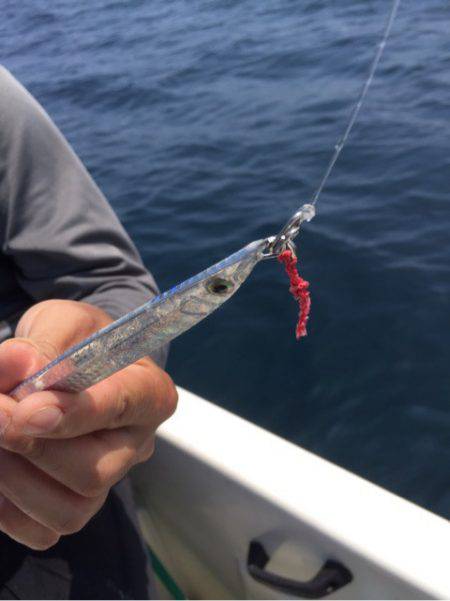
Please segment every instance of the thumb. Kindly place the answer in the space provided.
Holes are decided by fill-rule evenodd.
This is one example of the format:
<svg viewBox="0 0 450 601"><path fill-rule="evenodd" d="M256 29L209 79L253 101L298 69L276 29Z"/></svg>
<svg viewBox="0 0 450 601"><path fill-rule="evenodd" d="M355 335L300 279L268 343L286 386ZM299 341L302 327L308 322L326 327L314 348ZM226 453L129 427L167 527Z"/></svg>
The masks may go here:
<svg viewBox="0 0 450 601"><path fill-rule="evenodd" d="M17 385L53 360L65 350L78 342L93 332L110 323L112 319L102 310L89 304L75 301L53 299L41 302L30 308L22 317L16 329L16 338L7 341L0 345L0 392L8 393Z"/></svg>
<svg viewBox="0 0 450 601"><path fill-rule="evenodd" d="M24 338L15 338L6 341L0 344L0 393L8 394L12 389L25 379L46 365L53 357L48 356L31 340Z"/></svg>

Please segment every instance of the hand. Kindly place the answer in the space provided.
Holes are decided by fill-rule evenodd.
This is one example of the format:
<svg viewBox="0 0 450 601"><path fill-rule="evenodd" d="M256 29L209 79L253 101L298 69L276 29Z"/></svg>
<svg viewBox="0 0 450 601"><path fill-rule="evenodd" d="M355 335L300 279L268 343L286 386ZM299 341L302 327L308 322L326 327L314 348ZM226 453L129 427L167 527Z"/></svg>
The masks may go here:
<svg viewBox="0 0 450 601"><path fill-rule="evenodd" d="M148 358L142 359L81 393L46 391L34 393L19 403L7 395L16 385L68 348L112 321L105 312L88 304L74 301L52 300L35 305L22 318L16 330L17 337L0 344L0 529L14 539L34 549L46 549L54 545L62 535L79 531L102 506L111 487L121 479L133 465L148 459L153 451L155 430L176 409L177 393L170 377Z"/></svg>

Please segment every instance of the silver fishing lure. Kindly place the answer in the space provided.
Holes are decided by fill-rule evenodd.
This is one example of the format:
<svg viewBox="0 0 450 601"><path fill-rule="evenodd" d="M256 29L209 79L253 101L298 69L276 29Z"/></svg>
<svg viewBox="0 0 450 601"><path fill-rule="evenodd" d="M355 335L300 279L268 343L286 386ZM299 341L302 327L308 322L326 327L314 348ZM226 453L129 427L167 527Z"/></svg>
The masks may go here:
<svg viewBox="0 0 450 601"><path fill-rule="evenodd" d="M9 394L18 401L35 392L49 389L75 392L83 390L102 380L169 342L201 321L229 299L239 288L259 261L276 256L293 241L303 221L311 219L314 215L314 207L305 204L289 221L277 236L253 242L216 264L158 296L109 325L68 350L41 370L24 381Z"/></svg>
<svg viewBox="0 0 450 601"><path fill-rule="evenodd" d="M19 401L34 392L50 389L76 392L87 388L129 365L172 340L201 321L231 297L248 277L256 264L263 259L276 257L287 248L294 248L293 240L298 235L302 222L311 220L315 214L315 206L355 122L381 57L401 0L393 0L390 13L366 80L351 113L343 136L337 144L323 176L310 204L303 205L289 220L277 236L253 242L220 262L153 299L68 350L48 365L15 388L10 395Z"/></svg>
<svg viewBox="0 0 450 601"><path fill-rule="evenodd" d="M216 264L158 296L109 325L68 350L44 368L17 386L9 395L19 401L34 392L50 389L74 392L84 390L169 342L201 321L229 299L239 288L259 261L276 256L288 245L292 244L293 237L297 234L302 221L311 219L314 214L314 207L306 204L288 223L278 236L253 242Z"/></svg>
<svg viewBox="0 0 450 601"><path fill-rule="evenodd" d="M44 368L23 382L9 394L19 401L34 392L49 389L75 392L83 390L98 382L169 342L202 320L230 298L247 278L255 266L264 256L267 246L266 239L253 242L220 262L158 296L109 325L68 350Z"/></svg>

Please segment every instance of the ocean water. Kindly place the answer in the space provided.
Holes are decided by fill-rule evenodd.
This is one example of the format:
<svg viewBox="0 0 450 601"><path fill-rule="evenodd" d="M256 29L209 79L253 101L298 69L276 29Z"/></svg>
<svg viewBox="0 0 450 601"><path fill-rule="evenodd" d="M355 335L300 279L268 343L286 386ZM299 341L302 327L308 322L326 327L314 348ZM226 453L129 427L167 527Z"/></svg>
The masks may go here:
<svg viewBox="0 0 450 601"><path fill-rule="evenodd" d="M404 0L375 80L355 128L318 205L318 215L304 230L298 243L302 274L311 282L312 308L308 338L295 342L296 306L288 294L287 280L277 262L261 263L245 286L225 307L173 344L168 368L176 382L324 457L438 513L449 516L450 258L450 11L443 0ZM79 1L1 0L0 59L39 100L65 134L121 218L163 290L257 238L273 234L298 206L311 198L364 79L391 4L386 0L225 0Z"/></svg>

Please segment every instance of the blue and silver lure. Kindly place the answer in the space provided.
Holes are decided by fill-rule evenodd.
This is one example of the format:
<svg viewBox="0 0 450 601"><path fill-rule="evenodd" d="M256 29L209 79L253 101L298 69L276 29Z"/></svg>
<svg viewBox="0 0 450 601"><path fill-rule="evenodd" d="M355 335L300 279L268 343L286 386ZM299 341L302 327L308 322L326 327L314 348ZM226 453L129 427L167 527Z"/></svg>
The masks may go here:
<svg viewBox="0 0 450 601"><path fill-rule="evenodd" d="M312 219L314 212L312 205L305 205L291 219L278 236L253 242L216 264L158 296L109 325L68 350L44 368L24 381L9 394L18 401L35 392L50 389L74 392L84 390L169 342L201 321L229 299L241 286L259 261L276 256L289 244L298 232L301 222Z"/></svg>

